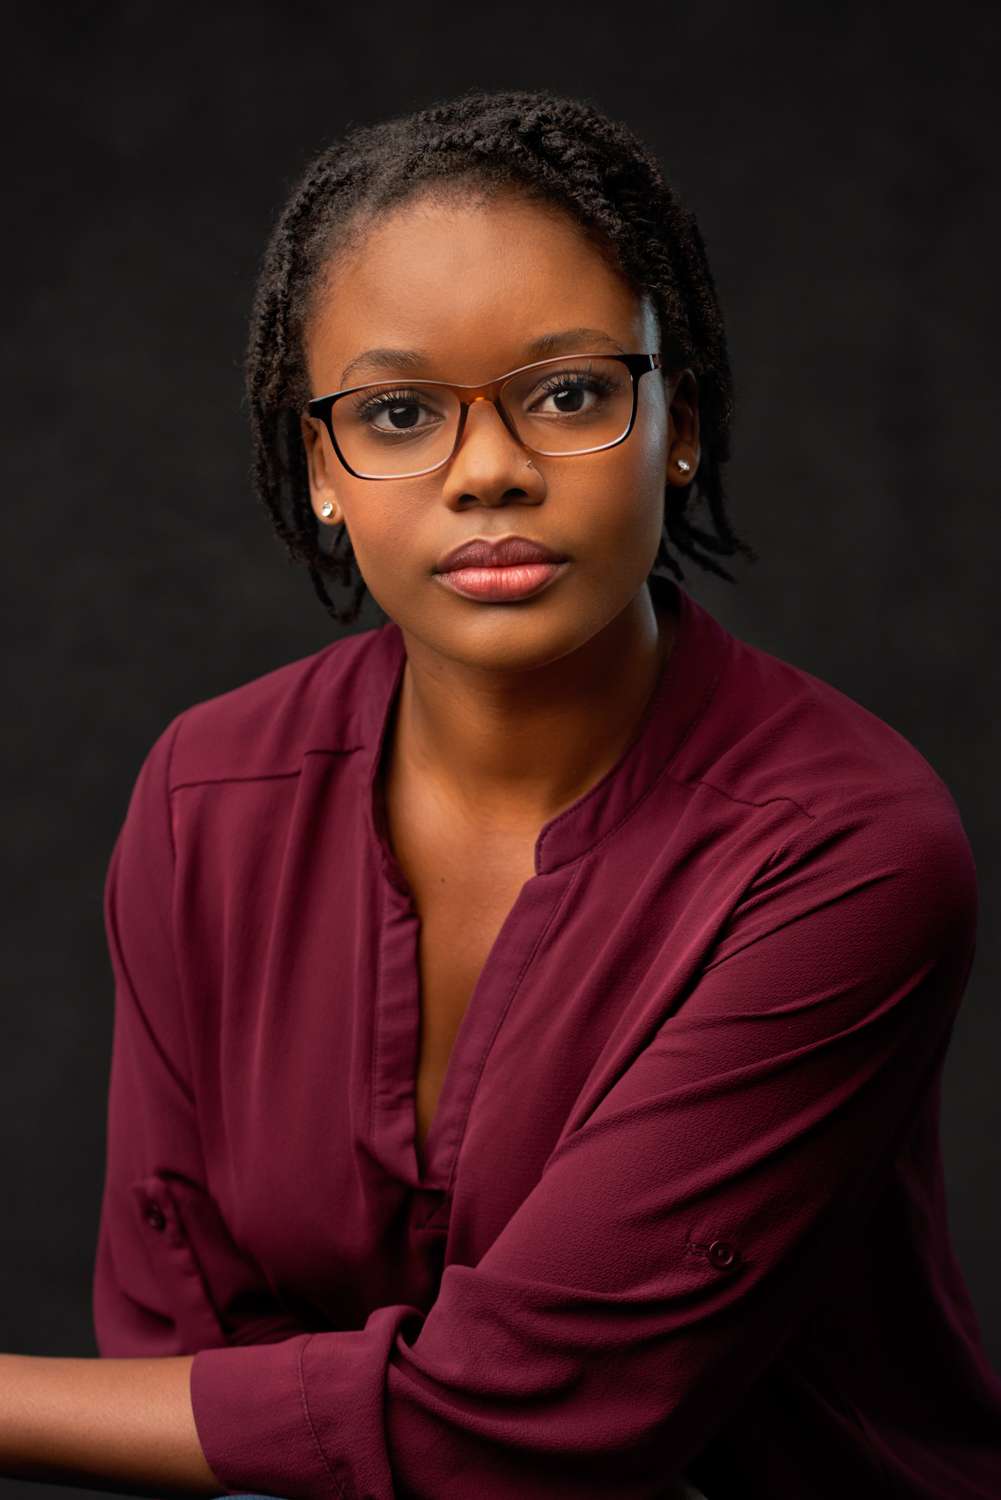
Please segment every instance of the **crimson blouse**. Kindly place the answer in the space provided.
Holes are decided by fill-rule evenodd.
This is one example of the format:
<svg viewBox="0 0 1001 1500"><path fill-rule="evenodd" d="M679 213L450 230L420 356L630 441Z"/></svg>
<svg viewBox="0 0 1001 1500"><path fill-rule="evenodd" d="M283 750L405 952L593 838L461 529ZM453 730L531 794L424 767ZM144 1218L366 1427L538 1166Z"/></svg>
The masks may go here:
<svg viewBox="0 0 1001 1500"><path fill-rule="evenodd" d="M950 792L919 751L878 717L815 676L735 637L676 583L654 576L649 587L680 616L676 645L630 745L600 782L540 830L534 865L485 963L455 1043L420 1173L414 1149L419 916L390 846L375 777L406 656L396 623L351 635L176 715L146 754L108 864L104 912L115 990L105 1181L92 1292L101 1356L193 1355L191 1393L197 1431L221 1489L308 1500L654 1500L683 1472L713 1500L996 1500L1001 1493L1001 1395L949 1237L938 1128L941 1068L974 955L979 895L972 851Z"/></svg>

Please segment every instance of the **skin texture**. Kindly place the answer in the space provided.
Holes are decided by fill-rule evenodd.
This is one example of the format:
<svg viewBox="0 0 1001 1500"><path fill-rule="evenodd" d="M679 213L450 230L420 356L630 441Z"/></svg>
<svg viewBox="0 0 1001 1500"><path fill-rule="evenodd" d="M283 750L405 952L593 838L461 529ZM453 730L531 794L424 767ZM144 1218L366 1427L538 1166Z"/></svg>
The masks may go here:
<svg viewBox="0 0 1001 1500"><path fill-rule="evenodd" d="M403 632L408 655L391 749L395 803L423 810L436 831L436 878L468 883L472 877L464 851L475 836L478 865L506 900L528 874L528 853L542 823L576 800L612 766L631 737L674 642L674 620L656 618L646 583L661 532L665 484L688 484L699 460L696 384L687 370L669 388L658 371L643 376L635 429L624 443L598 454L568 458L529 457L485 401L472 407L462 443L448 464L426 476L394 482L360 481L340 466L321 424L303 419L312 503L322 525L346 525L369 590ZM343 367L365 349L381 345L427 349L425 377L479 383L528 362L524 346L542 333L583 326L604 330L628 353L659 348L655 316L577 225L559 212L505 192L488 198L421 197L380 218L355 240L320 287L306 339L312 394L341 389ZM206 1465L189 1401L191 1356L102 1360L0 1355L0 1476L138 1494L219 1495L224 1488ZM431 575L441 553L474 536L534 538L569 556L572 566L536 598L489 605L453 595ZM383 375L358 369L348 384ZM319 511L327 499L336 507L328 521ZM567 352L601 352L587 341Z"/></svg>
<svg viewBox="0 0 1001 1500"><path fill-rule="evenodd" d="M190 1397L191 1355L154 1358L90 1359L0 1355L0 1476L149 1496L172 1494L219 1496L224 1489L207 1465L195 1427Z"/></svg>
<svg viewBox="0 0 1001 1500"><path fill-rule="evenodd" d="M534 838L541 824L577 799L613 765L632 734L673 642L673 620L658 622L645 581L654 561L662 528L665 484L688 484L699 460L695 377L684 370L670 391L659 371L642 376L635 428L625 442L596 454L555 458L531 455L512 437L489 402L472 406L460 446L446 465L426 475L395 481L359 480L339 463L323 423L303 417L312 504L321 525L346 525L368 590L403 632L407 656L392 753L459 829ZM331 268L313 305L306 341L312 395L393 374L361 365L343 379L344 366L368 348L387 346L428 350L427 366L398 374L465 383L483 382L529 361L526 346L542 333L585 326L605 331L628 353L659 349L656 317L575 222L557 210L507 192L473 199L420 197L381 217ZM564 574L532 599L490 604L453 595L431 573L439 556L464 540L511 534L540 541L572 559ZM602 352L594 339L584 339L562 353Z"/></svg>

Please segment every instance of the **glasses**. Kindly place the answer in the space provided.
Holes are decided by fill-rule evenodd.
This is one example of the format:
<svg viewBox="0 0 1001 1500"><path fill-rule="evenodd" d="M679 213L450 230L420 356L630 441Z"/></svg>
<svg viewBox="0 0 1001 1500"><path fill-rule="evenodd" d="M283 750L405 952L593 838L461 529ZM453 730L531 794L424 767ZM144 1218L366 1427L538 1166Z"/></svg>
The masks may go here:
<svg viewBox="0 0 1001 1500"><path fill-rule="evenodd" d="M431 472L448 462L460 443L470 405L483 399L492 402L510 434L529 451L542 456L565 457L601 451L623 442L634 428L640 377L663 364L660 353L560 356L525 365L481 385L460 385L434 380L369 383L308 400L305 412L324 423L340 463L355 477L375 480L414 477Z"/></svg>

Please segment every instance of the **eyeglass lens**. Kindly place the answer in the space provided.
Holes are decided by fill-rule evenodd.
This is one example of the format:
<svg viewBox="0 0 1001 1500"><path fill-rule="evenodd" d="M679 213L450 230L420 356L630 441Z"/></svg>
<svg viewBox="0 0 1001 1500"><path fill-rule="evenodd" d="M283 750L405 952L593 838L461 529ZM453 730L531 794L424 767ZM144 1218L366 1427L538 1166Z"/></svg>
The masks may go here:
<svg viewBox="0 0 1001 1500"><path fill-rule="evenodd" d="M554 456L585 452L619 441L629 427L633 403L633 382L629 369L619 361L592 356L569 357L556 365L530 367L511 376L501 388L500 399L520 440L539 453ZM338 444L350 468L367 477L391 477L420 472L448 459L454 446L461 408L457 395L443 386L417 381L370 384L334 403L331 416Z"/></svg>

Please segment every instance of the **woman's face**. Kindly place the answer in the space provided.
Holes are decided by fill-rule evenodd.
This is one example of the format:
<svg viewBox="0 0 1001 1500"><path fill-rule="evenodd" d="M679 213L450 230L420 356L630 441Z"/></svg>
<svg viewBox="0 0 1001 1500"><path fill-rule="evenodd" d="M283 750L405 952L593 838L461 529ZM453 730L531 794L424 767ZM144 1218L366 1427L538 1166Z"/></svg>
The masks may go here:
<svg viewBox="0 0 1001 1500"><path fill-rule="evenodd" d="M426 647L469 666L508 670L539 667L583 646L634 602L655 560L662 529L665 483L689 483L698 460L698 418L694 379L688 371L672 390L656 369L641 377L635 426L624 443L581 456L543 457L525 450L486 400L470 406L461 443L447 464L418 477L374 481L352 476L339 462L323 424L303 418L312 503L321 525L345 524L367 588L388 616ZM305 340L312 396L371 381L429 379L476 385L542 357L528 349L543 334L588 329L555 353L654 352L659 348L657 318L647 299L639 299L571 218L508 192L487 198L409 201L376 221L348 253L333 261L316 296ZM444 585L434 571L443 554L467 540L512 535L538 541L568 559L551 583L529 597L497 603L461 596ZM420 363L391 370L359 362L344 379L345 366L371 348L424 350ZM676 468L678 456L692 464L687 474ZM325 501L335 506L329 519L320 514Z"/></svg>

